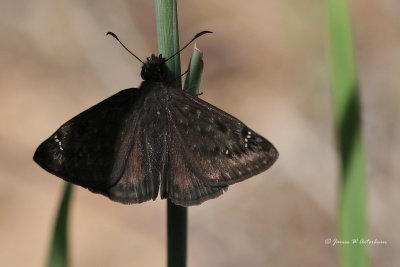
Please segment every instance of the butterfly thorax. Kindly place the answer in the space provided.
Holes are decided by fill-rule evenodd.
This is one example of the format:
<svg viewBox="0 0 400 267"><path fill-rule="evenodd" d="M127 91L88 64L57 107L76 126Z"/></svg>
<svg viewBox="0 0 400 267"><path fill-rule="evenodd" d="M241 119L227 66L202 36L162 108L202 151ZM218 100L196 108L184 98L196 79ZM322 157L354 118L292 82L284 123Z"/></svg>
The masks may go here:
<svg viewBox="0 0 400 267"><path fill-rule="evenodd" d="M144 81L159 82L164 82L164 83L168 82L169 76L169 71L167 66L166 65L166 59L162 57L162 55L157 56L153 54L150 56L152 57L148 57L146 62L143 65L141 72L141 76Z"/></svg>

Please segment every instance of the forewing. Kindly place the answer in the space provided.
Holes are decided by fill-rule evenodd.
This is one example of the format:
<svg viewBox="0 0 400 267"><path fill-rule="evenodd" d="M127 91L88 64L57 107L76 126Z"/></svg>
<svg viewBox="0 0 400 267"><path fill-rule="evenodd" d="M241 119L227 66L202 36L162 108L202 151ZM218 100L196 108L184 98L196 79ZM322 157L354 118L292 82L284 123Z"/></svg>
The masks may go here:
<svg viewBox="0 0 400 267"><path fill-rule="evenodd" d="M232 116L208 103L183 91L171 89L171 101L169 107L171 116L170 120L178 139L176 143L178 147L175 149L181 153L185 163L194 175L208 185L220 187L229 185L243 180L266 170L275 162L278 157L278 153L274 146L267 140L249 128L240 121Z"/></svg>
<svg viewBox="0 0 400 267"><path fill-rule="evenodd" d="M141 188L131 202L138 202L157 197L158 188L144 189L142 187L153 187L158 182L148 183L143 182L149 163L146 159L141 157L146 149L142 139L137 139L133 136L139 132L137 125L139 120L143 93L141 89L126 89L110 97L73 118L60 127L55 133L41 144L35 152L34 159L39 165L49 172L69 182L80 185L94 192L103 194L115 200L124 202L110 194L110 188L117 185L124 173L129 155L135 154L134 162L130 166L131 188Z"/></svg>

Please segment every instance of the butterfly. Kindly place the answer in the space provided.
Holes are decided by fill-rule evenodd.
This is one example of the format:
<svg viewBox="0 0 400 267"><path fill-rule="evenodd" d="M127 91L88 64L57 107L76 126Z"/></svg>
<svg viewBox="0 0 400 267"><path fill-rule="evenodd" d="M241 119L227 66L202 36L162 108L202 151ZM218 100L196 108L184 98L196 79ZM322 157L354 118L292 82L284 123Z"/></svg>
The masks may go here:
<svg viewBox="0 0 400 267"><path fill-rule="evenodd" d="M201 99L173 86L170 73L166 64L167 59L161 55L157 56L153 54L143 63L141 74L143 81L139 87L123 90L82 112L65 123L53 134L39 146L34 154L34 161L47 171L67 181L108 197L112 200L125 204L140 203L151 199L155 200L160 192L161 199L169 198L175 204L185 206L196 205L220 195L231 185L267 170L278 159L278 152L272 144L236 118Z"/></svg>

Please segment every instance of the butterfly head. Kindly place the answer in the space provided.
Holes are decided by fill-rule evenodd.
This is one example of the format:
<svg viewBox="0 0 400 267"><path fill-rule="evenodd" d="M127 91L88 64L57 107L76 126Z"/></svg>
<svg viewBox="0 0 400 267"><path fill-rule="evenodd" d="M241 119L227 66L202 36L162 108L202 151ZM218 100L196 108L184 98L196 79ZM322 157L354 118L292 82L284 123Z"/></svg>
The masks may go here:
<svg viewBox="0 0 400 267"><path fill-rule="evenodd" d="M166 65L166 59L162 57L162 55L157 56L153 54L150 56L152 57L148 57L146 62L143 65L141 72L141 76L144 81L162 82L166 82L168 79L169 75L169 71Z"/></svg>

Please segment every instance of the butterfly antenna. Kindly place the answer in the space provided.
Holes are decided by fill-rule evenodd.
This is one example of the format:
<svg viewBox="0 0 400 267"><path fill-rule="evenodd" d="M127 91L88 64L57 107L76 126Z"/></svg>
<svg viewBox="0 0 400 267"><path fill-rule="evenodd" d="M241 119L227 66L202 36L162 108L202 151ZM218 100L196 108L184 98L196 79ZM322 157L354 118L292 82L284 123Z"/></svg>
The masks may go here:
<svg viewBox="0 0 400 267"><path fill-rule="evenodd" d="M138 57L133 53L121 42L117 36L117 35L112 32L107 32L106 36L107 35L110 35L116 39L123 47L126 50L137 59L142 63L144 64L144 62Z"/></svg>
<svg viewBox="0 0 400 267"><path fill-rule="evenodd" d="M192 40L191 40L182 48L177 52L165 60L167 61L169 60L178 54L188 46L195 40L199 37L205 34L210 33L214 33L210 31L204 31L200 32L193 37Z"/></svg>
<svg viewBox="0 0 400 267"><path fill-rule="evenodd" d="M188 69L178 77L176 78L179 78L185 75L189 72L189 69Z"/></svg>

